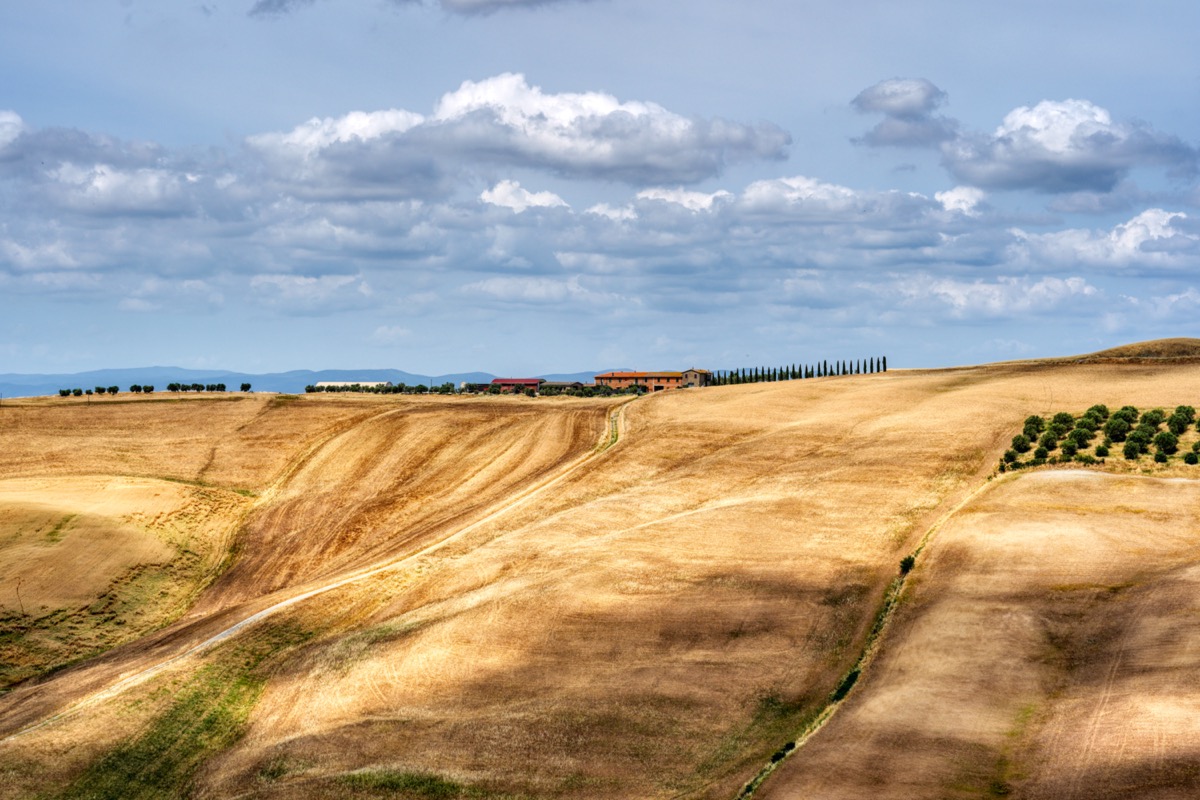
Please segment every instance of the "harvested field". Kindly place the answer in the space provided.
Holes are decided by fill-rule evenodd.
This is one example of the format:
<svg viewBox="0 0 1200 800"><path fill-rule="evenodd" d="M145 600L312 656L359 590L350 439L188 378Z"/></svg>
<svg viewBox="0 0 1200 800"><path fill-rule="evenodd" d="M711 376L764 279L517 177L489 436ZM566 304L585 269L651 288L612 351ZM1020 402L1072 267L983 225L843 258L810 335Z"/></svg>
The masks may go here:
<svg viewBox="0 0 1200 800"><path fill-rule="evenodd" d="M942 532L913 579L910 598L888 634L887 644L856 694L825 729L769 779L758 797L882 798L1007 796L1045 798L1195 797L1200 788L1200 691L1192 678L1200 667L1200 646L1192 622L1200 609L1200 482L1058 471L1004 479L966 506Z"/></svg>
<svg viewBox="0 0 1200 800"><path fill-rule="evenodd" d="M239 556L179 624L0 700L0 736L68 710L72 713L0 743L1 797L65 790L76 780L106 780L103 755L138 747L133 730L173 730L169 691L215 673L254 683L232 734L193 758L194 771L161 780L207 797L362 797L434 787L445 796L730 798L818 713L858 656L900 560L991 476L998 459L1026 415L1105 404L1172 407L1200 399L1200 365L1185 363L1133 364L1045 362L855 376L662 393L624 406L620 442L599 453L613 401L507 398L303 398L226 423L247 441L267 418L288 455L249 455L221 445L204 474L258 494L239 534ZM866 699L921 604L905 601L879 656L831 723L772 775L759 792L791 792L820 744ZM938 570L954 522L932 539L913 574L913 596ZM287 643L240 674L228 653L278 639ZM930 741L921 758L965 763L950 733ZM191 649L259 611L270 614L215 646ZM1175 551L1155 545L1146 550L1149 564L1171 569ZM821 773L836 794L843 770L834 752ZM1188 479L1190 467L1174 463L1146 472ZM216 710L231 694L196 692ZM1058 473L1023 472L1013 487ZM963 638L930 645L965 650ZM44 474L68 474L66 465L48 464Z"/></svg>
<svg viewBox="0 0 1200 800"><path fill-rule="evenodd" d="M7 590L0 600L0 688L134 639L173 621L189 607L226 558L235 528L250 500L235 493L163 481L114 477L69 477L10 479L0 481L0 585Z"/></svg>

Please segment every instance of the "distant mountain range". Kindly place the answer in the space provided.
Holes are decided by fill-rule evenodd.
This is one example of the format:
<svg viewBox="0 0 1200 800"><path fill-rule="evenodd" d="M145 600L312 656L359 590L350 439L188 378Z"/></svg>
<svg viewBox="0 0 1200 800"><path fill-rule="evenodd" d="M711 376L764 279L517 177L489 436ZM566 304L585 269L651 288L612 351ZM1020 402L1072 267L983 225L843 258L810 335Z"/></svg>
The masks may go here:
<svg viewBox="0 0 1200 800"><path fill-rule="evenodd" d="M164 391L169 383L225 384L230 391L236 391L242 383L250 383L253 391L300 393L309 385L322 381L353 381L372 382L389 381L394 384L438 386L449 381L456 386L462 382L488 383L497 376L483 372L456 373L433 376L415 374L393 369L334 370L299 370L277 373L254 374L217 370L200 370L175 367L147 367L123 369L106 369L68 374L0 374L0 393L5 397L20 397L57 395L60 389L118 386L121 392L126 392L132 384L155 386L157 391ZM540 377L548 380L591 382L596 374L607 370L505 377Z"/></svg>

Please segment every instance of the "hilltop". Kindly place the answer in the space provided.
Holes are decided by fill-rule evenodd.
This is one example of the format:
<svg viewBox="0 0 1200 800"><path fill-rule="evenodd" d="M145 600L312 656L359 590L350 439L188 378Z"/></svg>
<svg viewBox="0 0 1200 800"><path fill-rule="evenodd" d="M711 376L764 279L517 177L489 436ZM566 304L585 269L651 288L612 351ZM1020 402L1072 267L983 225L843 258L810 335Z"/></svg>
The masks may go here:
<svg viewBox="0 0 1200 800"><path fill-rule="evenodd" d="M1089 354L1080 358L1087 360L1125 359L1200 359L1200 338L1166 338L1125 345Z"/></svg>
<svg viewBox="0 0 1200 800"><path fill-rule="evenodd" d="M1152 789L1164 797L1193 795L1200 759L1194 752L1196 635L1191 629L1200 539L1199 468L1184 464L1058 465L998 476L995 466L1029 415L1078 414L1097 403L1146 409L1200 403L1200 364L1186 359L1130 363L1105 358L883 373L666 392L638 399L307 395L162 398L99 405L55 398L6 404L0 419L0 546L5 662L18 652L25 666L0 701L0 797L199 795L209 797L734 797L757 775L756 796L1118 796ZM91 572L105 577L56 595L40 576L86 551L90 530L122 545Z"/></svg>

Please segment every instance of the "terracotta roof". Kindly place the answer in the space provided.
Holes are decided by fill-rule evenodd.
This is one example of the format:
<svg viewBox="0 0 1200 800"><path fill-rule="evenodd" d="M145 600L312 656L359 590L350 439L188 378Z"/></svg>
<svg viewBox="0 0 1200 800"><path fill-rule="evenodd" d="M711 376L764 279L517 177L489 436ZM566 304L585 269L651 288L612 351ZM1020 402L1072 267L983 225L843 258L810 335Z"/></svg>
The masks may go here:
<svg viewBox="0 0 1200 800"><path fill-rule="evenodd" d="M544 379L536 378L497 378L492 380L492 384L507 384L538 385L542 383Z"/></svg>
<svg viewBox="0 0 1200 800"><path fill-rule="evenodd" d="M596 378L611 378L622 379L664 377L682 377L682 372L609 372L596 375Z"/></svg>

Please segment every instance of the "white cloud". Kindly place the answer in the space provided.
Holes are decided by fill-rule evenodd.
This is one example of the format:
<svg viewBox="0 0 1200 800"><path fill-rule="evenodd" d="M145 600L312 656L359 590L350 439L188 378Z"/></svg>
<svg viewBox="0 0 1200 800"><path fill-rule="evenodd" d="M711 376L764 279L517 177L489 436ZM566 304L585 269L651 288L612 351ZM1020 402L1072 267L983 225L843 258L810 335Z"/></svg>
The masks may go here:
<svg viewBox="0 0 1200 800"><path fill-rule="evenodd" d="M10 240L0 240L0 263L6 264L18 271L72 269L81 265L79 259L71 253L69 246L65 241L60 240L29 246Z"/></svg>
<svg viewBox="0 0 1200 800"><path fill-rule="evenodd" d="M1086 100L1070 99L1063 101L1045 100L1031 107L1025 105L1010 112L991 135L962 137L943 145L943 159L953 174L966 183L982 187L1011 189L1026 188L1047 192L1109 191L1135 166L1162 164L1176 168L1195 164L1196 152L1176 138L1161 134L1142 124L1115 122L1109 111Z"/></svg>
<svg viewBox="0 0 1200 800"><path fill-rule="evenodd" d="M881 113L886 118L857 141L874 146L928 146L950 139L956 135L957 123L951 119L933 115L934 110L946 101L946 93L925 78L909 79L896 78L882 81L864 90L851 101L851 105L862 113Z"/></svg>
<svg viewBox="0 0 1200 800"><path fill-rule="evenodd" d="M107 164L96 164L88 166L67 162L59 165L48 174L56 182L64 204L80 212L96 214L135 214L166 215L178 213L184 206L186 197L179 175L167 170L151 168L123 169Z"/></svg>
<svg viewBox="0 0 1200 800"><path fill-rule="evenodd" d="M586 211L586 213L603 217L615 222L626 222L635 220L638 216L636 210L631 206L624 206L616 207L606 203L601 203L590 207Z"/></svg>
<svg viewBox="0 0 1200 800"><path fill-rule="evenodd" d="M579 303L596 305L619 302L625 306L631 302L614 294L587 288L578 276L564 280L540 277L491 277L462 287L464 292L486 295L501 301L526 304Z"/></svg>
<svg viewBox="0 0 1200 800"><path fill-rule="evenodd" d="M17 139L25 130L25 125L21 117L13 111L7 110L0 110L0 149L3 149Z"/></svg>
<svg viewBox="0 0 1200 800"><path fill-rule="evenodd" d="M723 190L707 193L686 190L679 188L653 188L640 191L637 195L637 200L661 201L681 206L693 212L712 211L716 203L732 198L731 193Z"/></svg>
<svg viewBox="0 0 1200 800"><path fill-rule="evenodd" d="M975 209L986 196L986 192L974 187L959 186L947 191L935 193L935 199L940 202L946 211L959 212L969 216L977 216L979 212Z"/></svg>
<svg viewBox="0 0 1200 800"><path fill-rule="evenodd" d="M254 147L293 158L310 159L324 149L339 143L366 142L390 135L401 134L424 122L424 117L417 113L404 110L390 109L373 112L353 111L341 117L313 118L286 133L267 133L249 137L248 142Z"/></svg>
<svg viewBox="0 0 1200 800"><path fill-rule="evenodd" d="M923 274L896 279L886 290L896 292L908 305L927 305L931 303L945 307L952 317L960 319L1007 317L1054 310L1066 303L1097 295L1098 290L1083 278L1078 276L1066 278L1045 277L1035 281L1027 277L1014 277L1002 276L993 281L983 280L967 281Z"/></svg>
<svg viewBox="0 0 1200 800"><path fill-rule="evenodd" d="M858 193L849 188L803 176L756 181L747 186L740 198L740 206L747 211L759 213L792 213L799 210L823 213L835 212L840 213L853 212L860 207L860 198Z"/></svg>
<svg viewBox="0 0 1200 800"><path fill-rule="evenodd" d="M547 191L532 193L522 188L518 181L504 180L496 184L493 188L486 190L480 195L480 199L490 204L511 209L516 213L520 213L531 207L547 208L552 207L570 207L563 199L554 193Z"/></svg>
<svg viewBox="0 0 1200 800"><path fill-rule="evenodd" d="M1018 228L1012 232L1017 240L1009 251L1013 262L1029 264L1046 263L1064 265L1081 263L1106 267L1154 266L1187 269L1196 269L1196 257L1200 252L1200 235L1185 231L1174 224L1188 219L1187 214L1154 208L1142 212L1127 222L1119 224L1107 231L1069 229L1041 234L1028 233Z"/></svg>
<svg viewBox="0 0 1200 800"><path fill-rule="evenodd" d="M523 75L508 73L476 82L466 80L460 88L441 97L428 128L441 127L436 132L439 141L456 144L465 155L521 163L575 175L589 175L642 183L668 177L691 182L720 173L727 160L782 157L791 137L776 127L765 123L754 127L724 121L689 119L673 113L653 102L621 101L610 95L597 92L548 94L528 83Z"/></svg>

